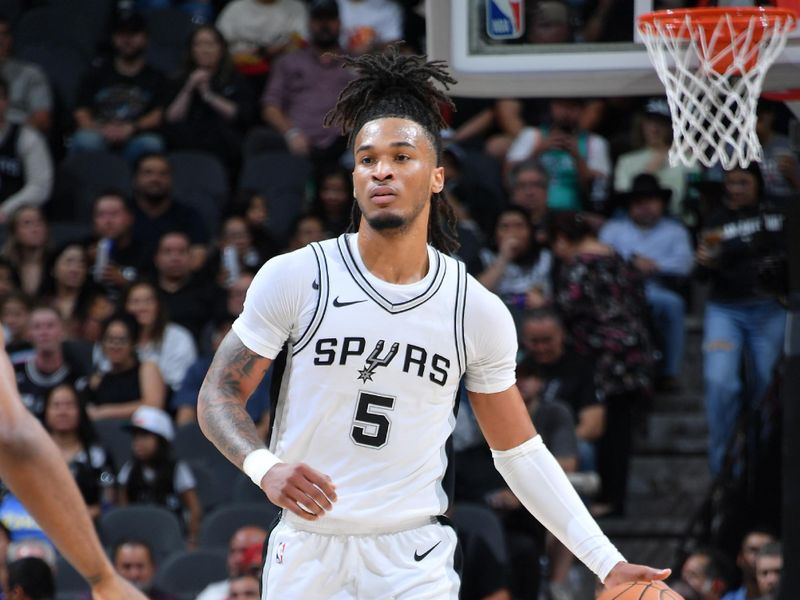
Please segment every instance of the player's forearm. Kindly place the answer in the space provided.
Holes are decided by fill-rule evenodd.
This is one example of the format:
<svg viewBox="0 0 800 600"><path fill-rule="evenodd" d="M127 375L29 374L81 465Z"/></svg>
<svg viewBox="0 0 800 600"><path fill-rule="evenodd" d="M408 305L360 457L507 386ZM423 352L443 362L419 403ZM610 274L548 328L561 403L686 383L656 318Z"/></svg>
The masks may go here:
<svg viewBox="0 0 800 600"><path fill-rule="evenodd" d="M244 346L232 330L220 344L198 395L198 422L204 434L232 463L241 467L246 456L251 452L265 446L253 421L245 409L246 402L268 368L271 361L257 355Z"/></svg>
<svg viewBox="0 0 800 600"><path fill-rule="evenodd" d="M96 536L94 528L80 493L57 448L37 420L28 414L23 414L13 423L7 423L0 435L0 475L69 562L93 585L113 576L113 571Z"/></svg>

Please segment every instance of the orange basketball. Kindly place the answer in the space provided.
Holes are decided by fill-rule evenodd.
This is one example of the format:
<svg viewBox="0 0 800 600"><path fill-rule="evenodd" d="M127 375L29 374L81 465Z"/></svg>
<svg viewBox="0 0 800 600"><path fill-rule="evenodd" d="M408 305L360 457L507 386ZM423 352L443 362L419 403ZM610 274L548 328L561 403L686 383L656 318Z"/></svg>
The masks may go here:
<svg viewBox="0 0 800 600"><path fill-rule="evenodd" d="M642 581L621 584L604 592L597 600L684 600L683 596L674 591L661 581L654 581L650 582Z"/></svg>

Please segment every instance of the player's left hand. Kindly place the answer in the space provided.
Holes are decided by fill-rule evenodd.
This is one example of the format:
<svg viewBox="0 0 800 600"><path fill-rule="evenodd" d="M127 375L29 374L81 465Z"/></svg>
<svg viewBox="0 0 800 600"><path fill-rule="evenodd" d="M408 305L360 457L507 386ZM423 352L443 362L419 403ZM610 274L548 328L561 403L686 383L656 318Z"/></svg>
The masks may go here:
<svg viewBox="0 0 800 600"><path fill-rule="evenodd" d="M671 575L671 569L656 569L651 567L623 562L619 562L615 566L609 573L604 582L605 586L609 589L626 582L642 581L665 580Z"/></svg>

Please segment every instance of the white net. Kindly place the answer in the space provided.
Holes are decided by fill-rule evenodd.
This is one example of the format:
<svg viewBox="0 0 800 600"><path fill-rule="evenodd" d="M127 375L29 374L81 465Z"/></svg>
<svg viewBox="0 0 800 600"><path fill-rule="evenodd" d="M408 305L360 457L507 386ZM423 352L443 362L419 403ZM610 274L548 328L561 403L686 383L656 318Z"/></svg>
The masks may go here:
<svg viewBox="0 0 800 600"><path fill-rule="evenodd" d="M738 165L745 167L752 161L761 161L762 151L756 132L756 107L766 72L785 46L787 35L794 28L796 19L786 13L768 20L761 15L748 17L744 23L732 13L721 14L715 23L701 22L688 11L679 19L668 15L662 18L656 13L650 19L640 22L639 27L650 57L666 90L673 121L673 141L669 156L671 165L684 164L691 167L699 162L708 167L720 163L725 170Z"/></svg>

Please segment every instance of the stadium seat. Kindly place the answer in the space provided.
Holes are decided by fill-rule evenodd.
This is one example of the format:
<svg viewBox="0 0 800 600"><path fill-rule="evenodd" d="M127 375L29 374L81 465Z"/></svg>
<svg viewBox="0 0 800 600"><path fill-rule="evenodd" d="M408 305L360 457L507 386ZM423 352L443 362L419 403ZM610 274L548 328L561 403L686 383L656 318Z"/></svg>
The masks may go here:
<svg viewBox="0 0 800 600"><path fill-rule="evenodd" d="M148 63L170 76L175 75L182 66L187 54L188 42L194 26L190 16L181 9L173 7L148 11L145 16L149 41L147 52Z"/></svg>
<svg viewBox="0 0 800 600"><path fill-rule="evenodd" d="M123 428L123 425L130 421L127 419L101 419L103 420L94 421L93 424L99 442L111 455L115 467L118 471L122 466L131 456L131 442L132 438L131 433Z"/></svg>
<svg viewBox="0 0 800 600"><path fill-rule="evenodd" d="M232 493L232 501L241 503L263 502L266 498L264 492L259 488L242 472L234 481Z"/></svg>
<svg viewBox="0 0 800 600"><path fill-rule="evenodd" d="M55 582L57 593L56 600L75 600L88 598L90 588L88 584L72 565L59 555L57 558L55 574Z"/></svg>
<svg viewBox="0 0 800 600"><path fill-rule="evenodd" d="M173 446L176 458L184 460L194 468L199 465L210 470L219 486L224 490L232 490L233 482L240 471L221 454L216 448L205 436L196 423L188 423L177 428L176 435ZM226 493L223 498L228 498Z"/></svg>
<svg viewBox="0 0 800 600"><path fill-rule="evenodd" d="M247 525L255 525L269 530L281 510L264 499L264 502L238 503L229 504L219 508L204 518L200 533L200 546L206 548L227 548L230 539L237 529Z"/></svg>
<svg viewBox="0 0 800 600"><path fill-rule="evenodd" d="M183 203L192 207L199 211L212 235L216 233L219 228L219 218L229 197L229 188L225 168L216 156L204 152L182 151L170 153L169 158L173 175L173 188L175 197Z"/></svg>
<svg viewBox="0 0 800 600"><path fill-rule="evenodd" d="M276 237L283 241L292 223L305 207L306 201L306 185L311 174L311 165L306 159L286 153L266 153L246 158L239 180L239 189L255 189L267 197L269 204L269 229Z"/></svg>
<svg viewBox="0 0 800 600"><path fill-rule="evenodd" d="M84 73L89 66L89 62L80 50L68 45L52 43L48 43L44 40L39 39L37 43L31 43L21 46L16 50L16 54L19 58L37 64L45 73L53 90L56 106L71 114L76 104L79 85Z"/></svg>
<svg viewBox="0 0 800 600"><path fill-rule="evenodd" d="M199 498L204 513L208 513L229 498L230 488L225 487L220 484L213 470L208 466L199 462L191 462L190 466L196 481L196 492Z"/></svg>
<svg viewBox="0 0 800 600"><path fill-rule="evenodd" d="M47 6L33 8L22 13L14 29L15 44L19 47L40 44L44 41L51 44L69 46L79 50L87 60L91 60L94 55L97 41L92 21L86 14L73 9L69 6L59 7Z"/></svg>
<svg viewBox="0 0 800 600"><path fill-rule="evenodd" d="M225 549L202 549L191 551L183 551L177 552L168 557L160 566L154 580L155 587L182 600L193 600L208 584L228 578Z"/></svg>
<svg viewBox="0 0 800 600"><path fill-rule="evenodd" d="M92 204L97 194L108 189L117 189L129 195L131 189L131 174L127 163L121 156L106 152L86 152L67 156L57 168L53 197L47 206L48 219L60 221L76 221L84 223L91 223Z"/></svg>
<svg viewBox="0 0 800 600"><path fill-rule="evenodd" d="M100 517L98 525L98 531L105 546L112 549L120 542L126 539L137 539L147 542L153 550L155 561L159 563L170 554L185 549L185 545L182 528L177 516L171 511L161 506L149 505L131 505L114 509Z"/></svg>

